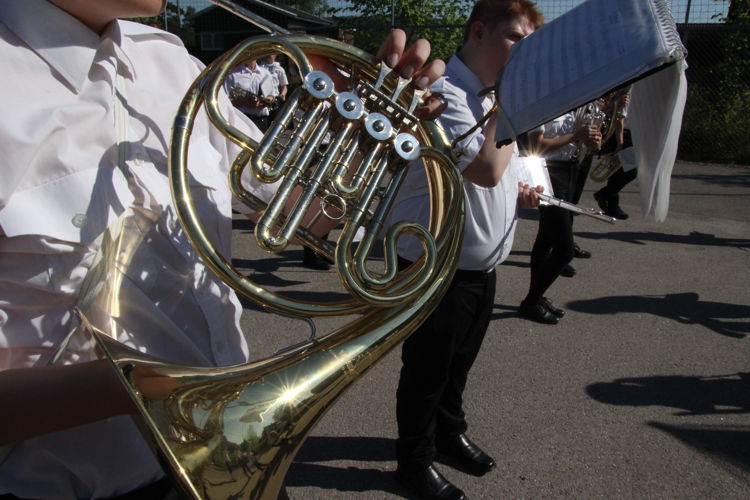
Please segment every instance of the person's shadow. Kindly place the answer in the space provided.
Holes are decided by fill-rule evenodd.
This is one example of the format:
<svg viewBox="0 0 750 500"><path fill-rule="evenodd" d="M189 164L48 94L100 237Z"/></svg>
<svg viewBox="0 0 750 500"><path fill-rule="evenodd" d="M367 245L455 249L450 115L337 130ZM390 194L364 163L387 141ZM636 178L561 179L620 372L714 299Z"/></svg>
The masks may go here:
<svg viewBox="0 0 750 500"><path fill-rule="evenodd" d="M371 491L375 493L379 491L406 496L406 492L396 483L392 472L373 468L362 468L353 466L325 465L319 463L332 461L383 462L394 461L395 443L393 439L376 437L323 437L311 436L304 443L287 473L285 484L290 487L314 487L345 492L360 492Z"/></svg>
<svg viewBox="0 0 750 500"><path fill-rule="evenodd" d="M671 407L680 410L674 414L680 416L718 414L739 414L750 413L750 373L736 373L738 374L700 377L688 376L661 376L622 378L609 382L600 382L589 385L586 389L587 394L597 401L608 404L624 406L647 406L654 405Z"/></svg>
<svg viewBox="0 0 750 500"><path fill-rule="evenodd" d="M607 404L623 406L663 406L677 409L674 416L733 415L750 413L750 373L742 373L700 377L692 376L657 376L624 378L591 384L586 389L587 394L595 400ZM698 425L675 425L648 421L649 426L671 435L711 459L719 458L744 470L750 469L750 425L732 426L718 424Z"/></svg>
<svg viewBox="0 0 750 500"><path fill-rule="evenodd" d="M599 233L593 232L576 232L576 237L585 239L596 240L613 240L638 245L646 245L650 242L684 244L700 246L719 247L726 247L750 249L750 239L742 238L728 238L718 237L713 234L694 231L685 235L646 231L637 232L625 231L612 231Z"/></svg>
<svg viewBox="0 0 750 500"><path fill-rule="evenodd" d="M580 300L568 302L565 306L572 310L591 314L646 313L669 318L684 324L699 324L719 334L734 338L745 338L750 331L750 306L743 304L733 304L700 300L699 294L693 292L670 294L662 296L613 296L587 300Z"/></svg>

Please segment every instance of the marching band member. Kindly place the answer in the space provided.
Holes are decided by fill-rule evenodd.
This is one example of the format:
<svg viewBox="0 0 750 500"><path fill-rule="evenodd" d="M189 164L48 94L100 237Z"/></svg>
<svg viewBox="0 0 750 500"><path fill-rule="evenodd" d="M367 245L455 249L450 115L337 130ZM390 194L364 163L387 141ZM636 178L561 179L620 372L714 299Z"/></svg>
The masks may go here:
<svg viewBox="0 0 750 500"><path fill-rule="evenodd" d="M159 464L128 415L137 411L107 360L88 361L84 352L79 363L47 365L75 324L74 308L82 296L81 284L94 265L107 229L125 219L137 222L141 237L121 289L137 303L146 327L129 329L122 341L136 349L169 362L206 366L239 364L248 360L248 348L238 323L241 307L234 292L203 264L177 222L167 175L168 142L175 112L184 93L203 68L174 35L120 18L152 16L164 10L165 0L7 0L0 3L0 63L14 72L1 81L4 114L0 124L2 181L0 185L0 400L4 401L0 433L0 496L5 499L116 498L165 498L175 495ZM231 142L209 126L206 118L196 121L190 151L196 208L211 238L229 255L231 199L225 176L237 152ZM443 73L440 64L423 65L429 54L429 43L421 40L405 51L405 33L393 31L381 50L392 63L419 69L428 85ZM223 111L233 124L259 140L260 131L224 98Z"/></svg>
<svg viewBox="0 0 750 500"><path fill-rule="evenodd" d="M278 88L270 71L264 66L257 64L257 59L250 59L236 68L228 75L224 85L233 105L248 116L262 132L266 131L270 124L270 107L279 94Z"/></svg>
<svg viewBox="0 0 750 500"><path fill-rule="evenodd" d="M545 324L557 324L565 312L555 306L543 295L574 257L576 251L573 235L573 213L556 206L539 206L539 227L531 255L530 287L527 295L521 303L519 311L522 317ZM586 164L590 165L590 156L582 162L575 156L583 144L590 151L598 150L601 146L601 132L597 126L576 120L577 113L573 111L554 119L529 133L529 150L545 157L555 197L577 204L587 173Z"/></svg>
<svg viewBox="0 0 750 500"><path fill-rule="evenodd" d="M538 204L537 190L520 184L514 161L518 153L514 143L497 149L494 140L496 121L495 114L484 126L457 143L460 156L457 166L462 171L466 208L464 239L457 271L447 292L434 312L403 344L402 357L403 363L397 393L397 481L424 499L464 499L463 492L447 480L432 463L436 451L447 456L461 469L481 476L495 467L495 461L466 436L468 426L463 408L463 394L469 371L478 353L488 326L494 302L496 281L495 267L505 259L511 250L519 206L532 207ZM432 86L431 92L442 95L448 105L438 120L451 140L464 135L491 109L495 97L491 94L479 95L482 90L492 86L507 61L512 45L542 25L543 18L535 4L527 0L481 0L476 3L466 26L462 47L448 62L445 76ZM394 207L392 221L416 219L426 225L430 207L423 168L411 168ZM416 239L405 236L398 241L400 265L407 266L420 257L422 250Z"/></svg>

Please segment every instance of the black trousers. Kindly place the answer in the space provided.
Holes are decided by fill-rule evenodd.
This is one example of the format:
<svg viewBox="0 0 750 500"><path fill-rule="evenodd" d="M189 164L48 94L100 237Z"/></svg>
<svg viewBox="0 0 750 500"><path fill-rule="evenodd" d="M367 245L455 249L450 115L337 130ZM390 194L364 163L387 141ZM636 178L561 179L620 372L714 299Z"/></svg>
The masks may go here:
<svg viewBox="0 0 750 500"><path fill-rule="evenodd" d="M555 206L541 206L539 210L539 223L537 235L532 249L530 264L531 269L529 290L525 300L532 303L538 302L549 288L556 280L564 267L573 259L574 251L574 243L572 225L573 218L571 212Z"/></svg>
<svg viewBox="0 0 750 500"><path fill-rule="evenodd" d="M271 120L269 116L260 116L256 115L246 114L247 117L251 119L261 132L265 133L270 126Z"/></svg>
<svg viewBox="0 0 750 500"><path fill-rule="evenodd" d="M397 459L401 467L429 465L433 460L435 453L434 439L438 435L455 435L466 431L467 425L463 408L463 395L469 372L481 347L490 319L495 297L496 276L494 270L488 273L458 270L447 291L437 308L419 328L407 338L402 347L402 367L396 396L397 402L396 412L399 435L396 446ZM401 266L406 261L400 260Z"/></svg>
<svg viewBox="0 0 750 500"><path fill-rule="evenodd" d="M621 168L607 179L607 184L598 191L607 198L618 200L620 191L629 183L633 181L637 176L637 169L632 169L626 172Z"/></svg>
<svg viewBox="0 0 750 500"><path fill-rule="evenodd" d="M573 226L573 212L554 206L540 206L538 231L531 253L529 290L525 300L533 303L539 300L558 277L563 268L573 259L574 251ZM579 166L576 162L548 162L548 169L553 189L556 197L575 203L579 201L591 164L591 157L587 157Z"/></svg>

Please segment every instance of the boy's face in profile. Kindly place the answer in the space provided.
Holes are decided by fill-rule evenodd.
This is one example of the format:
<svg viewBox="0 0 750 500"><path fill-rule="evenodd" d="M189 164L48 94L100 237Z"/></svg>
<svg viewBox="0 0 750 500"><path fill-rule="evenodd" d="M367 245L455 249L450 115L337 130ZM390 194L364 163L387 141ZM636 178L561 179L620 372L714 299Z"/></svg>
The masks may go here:
<svg viewBox="0 0 750 500"><path fill-rule="evenodd" d="M483 64L481 77L484 85L490 86L494 84L498 75L507 63L513 44L534 32L533 26L524 15L499 23L491 28L483 24L475 31L475 42Z"/></svg>
<svg viewBox="0 0 750 500"><path fill-rule="evenodd" d="M49 0L56 5L81 21L94 31L99 32L111 21L118 18L147 17L156 15L163 11L166 5L166 0Z"/></svg>
<svg viewBox="0 0 750 500"><path fill-rule="evenodd" d="M107 9L116 14L117 18L140 17L146 17L156 15L163 11L166 5L166 0L94 0L87 3L98 5L96 8Z"/></svg>

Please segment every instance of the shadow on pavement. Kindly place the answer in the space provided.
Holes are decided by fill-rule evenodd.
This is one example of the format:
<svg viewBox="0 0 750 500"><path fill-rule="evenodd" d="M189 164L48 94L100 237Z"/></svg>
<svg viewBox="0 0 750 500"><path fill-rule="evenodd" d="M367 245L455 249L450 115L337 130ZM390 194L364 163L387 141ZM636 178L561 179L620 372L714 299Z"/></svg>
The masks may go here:
<svg viewBox="0 0 750 500"><path fill-rule="evenodd" d="M312 436L307 439L297 455L286 476L285 485L292 487L313 487L343 491L358 491L387 492L397 494L404 493L395 481L391 471L345 466L322 465L318 462L347 460L379 462L394 461L395 443L393 439L377 437L326 437Z"/></svg>
<svg viewBox="0 0 750 500"><path fill-rule="evenodd" d="M742 469L750 469L750 426L724 426L712 425L690 426L677 426L654 422L649 422L648 425L672 436L682 442L692 447L710 459L720 459Z"/></svg>
<svg viewBox="0 0 750 500"><path fill-rule="evenodd" d="M750 373L736 373L738 374L698 377L694 376L659 376L622 378L609 382L600 382L589 385L586 389L587 394L595 400L603 403L622 406L664 406L678 409L677 416L720 414L739 414L750 413Z"/></svg>
<svg viewBox="0 0 750 500"><path fill-rule="evenodd" d="M750 239L736 238L721 238L711 234L698 232L694 231L686 235L669 234L658 232L607 232L603 233L587 232L576 232L576 237L584 238L594 240L615 240L627 243L641 245L645 245L649 242L687 244L701 246L712 246L740 248L750 248Z"/></svg>
<svg viewBox="0 0 750 500"><path fill-rule="evenodd" d="M700 300L699 294L692 292L669 294L663 296L613 296L587 300L570 301L565 305L572 310L592 314L647 313L671 319L684 324L698 324L722 335L734 338L745 338L750 331L750 305L725 303Z"/></svg>

